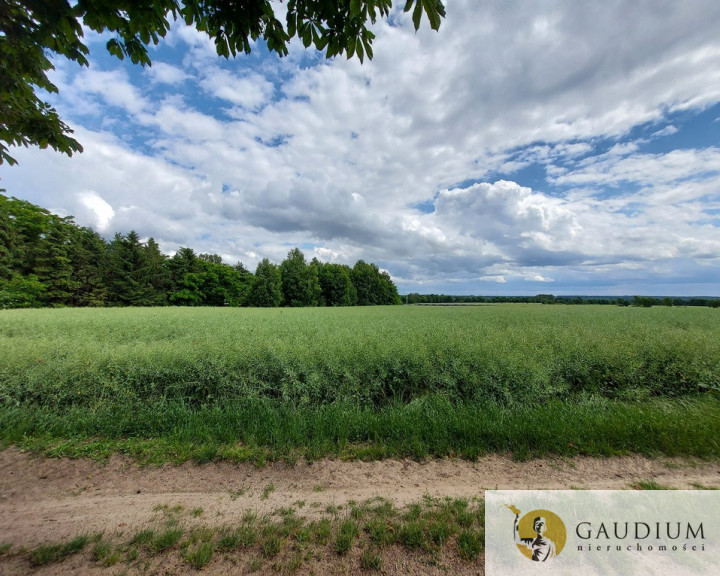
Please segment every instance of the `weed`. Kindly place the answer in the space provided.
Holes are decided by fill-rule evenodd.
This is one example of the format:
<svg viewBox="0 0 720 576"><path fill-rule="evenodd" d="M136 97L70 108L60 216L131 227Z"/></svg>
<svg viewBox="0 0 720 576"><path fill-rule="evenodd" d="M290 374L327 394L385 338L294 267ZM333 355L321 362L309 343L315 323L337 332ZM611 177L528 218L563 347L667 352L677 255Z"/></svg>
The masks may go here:
<svg viewBox="0 0 720 576"><path fill-rule="evenodd" d="M133 536L129 542L129 545L145 546L149 546L155 537L155 531L151 529L146 529L137 533Z"/></svg>
<svg viewBox="0 0 720 576"><path fill-rule="evenodd" d="M112 543L106 540L100 540L93 546L92 553L93 559L97 562L101 562L107 566L114 564L119 560L119 556L113 549Z"/></svg>
<svg viewBox="0 0 720 576"><path fill-rule="evenodd" d="M335 551L340 555L344 555L349 551L352 546L353 541L354 537L349 534L340 532L336 536L335 547Z"/></svg>
<svg viewBox="0 0 720 576"><path fill-rule="evenodd" d="M261 545L261 550L263 557L268 558L272 558L278 555L281 549L282 545L282 541L276 534L271 534L264 539Z"/></svg>
<svg viewBox="0 0 720 576"><path fill-rule="evenodd" d="M304 527L299 529L294 533L294 537L297 542L301 544L306 543L310 541L312 535L309 527Z"/></svg>
<svg viewBox="0 0 720 576"><path fill-rule="evenodd" d="M244 513L242 518L242 522L246 524L250 524L254 523L257 519L257 514L250 510Z"/></svg>
<svg viewBox="0 0 720 576"><path fill-rule="evenodd" d="M425 542L423 526L420 522L412 521L400 526L398 533L398 539L406 548L417 549L421 548Z"/></svg>
<svg viewBox="0 0 720 576"><path fill-rule="evenodd" d="M206 566L211 560L215 550L215 545L209 541L203 541L192 550L188 550L185 557L187 562L189 563L198 570Z"/></svg>
<svg viewBox="0 0 720 576"><path fill-rule="evenodd" d="M368 549L362 552L361 559L361 565L363 569L379 571L382 569L382 556L376 551L372 549Z"/></svg>
<svg viewBox="0 0 720 576"><path fill-rule="evenodd" d="M633 488L637 490L672 490L672 488L664 485L659 484L652 480L648 481L639 481L632 485Z"/></svg>
<svg viewBox="0 0 720 576"><path fill-rule="evenodd" d="M207 542L212 540L215 535L215 531L211 528L207 527L193 527L190 531L188 536L187 545L191 545L200 542Z"/></svg>
<svg viewBox="0 0 720 576"><path fill-rule="evenodd" d="M170 548L176 545L182 537L183 533L183 528L171 528L154 537L150 544L151 549L155 552L159 552Z"/></svg>
<svg viewBox="0 0 720 576"><path fill-rule="evenodd" d="M249 524L244 524L238 528L237 535L239 545L246 548L253 546L257 538L257 531L255 527Z"/></svg>
<svg viewBox="0 0 720 576"><path fill-rule="evenodd" d="M461 558L467 561L474 561L484 549L484 534L478 531L466 530L461 532L457 540L458 551Z"/></svg>
<svg viewBox="0 0 720 576"><path fill-rule="evenodd" d="M368 532L371 542L379 546L386 546L393 543L396 539L395 534L395 528L383 519L373 518L365 524L365 530Z"/></svg>
<svg viewBox="0 0 720 576"><path fill-rule="evenodd" d="M263 489L261 500L266 500L273 491L274 493L275 487L273 483L272 483L268 483Z"/></svg>
<svg viewBox="0 0 720 576"><path fill-rule="evenodd" d="M414 503L409 506L408 510L405 515L405 518L410 521L414 521L419 519L422 513L422 506L418 503Z"/></svg>
<svg viewBox="0 0 720 576"><path fill-rule="evenodd" d="M438 547L442 547L447 540L456 533L456 528L450 521L440 519L430 522L428 528L428 537L433 544Z"/></svg>
<svg viewBox="0 0 720 576"><path fill-rule="evenodd" d="M332 525L329 519L324 519L311 522L309 527L312 538L318 545L326 545L332 534Z"/></svg>
<svg viewBox="0 0 720 576"><path fill-rule="evenodd" d="M86 535L78 536L63 544L47 545L42 545L37 547L30 552L30 558L32 566L39 566L47 564L51 562L59 561L70 555L75 554L83 550L90 541L90 537Z"/></svg>
<svg viewBox="0 0 720 576"><path fill-rule="evenodd" d="M303 562L303 556L299 554L294 554L290 559L287 564L287 568L290 573L295 573L299 569Z"/></svg>
<svg viewBox="0 0 720 576"><path fill-rule="evenodd" d="M338 554L342 555L348 552L352 546L352 543L359 533L359 527L357 522L351 518L343 520L340 525L339 530L336 536L335 549Z"/></svg>

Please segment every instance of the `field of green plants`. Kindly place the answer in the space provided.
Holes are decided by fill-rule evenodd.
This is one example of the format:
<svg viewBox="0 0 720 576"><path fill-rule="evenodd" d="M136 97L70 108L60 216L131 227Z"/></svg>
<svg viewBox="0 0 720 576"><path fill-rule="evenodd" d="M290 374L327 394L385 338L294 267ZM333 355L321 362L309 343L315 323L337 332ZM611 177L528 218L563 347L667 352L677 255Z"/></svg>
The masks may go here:
<svg viewBox="0 0 720 576"><path fill-rule="evenodd" d="M336 455L354 457L457 455L472 458L487 452L510 452L521 458L543 454L663 453L720 456L720 311L706 308L656 307L651 309L590 306L566 307L516 304L463 307L383 307L272 309L198 308L0 310L0 441L59 454L100 456L120 450L148 460L268 459Z"/></svg>

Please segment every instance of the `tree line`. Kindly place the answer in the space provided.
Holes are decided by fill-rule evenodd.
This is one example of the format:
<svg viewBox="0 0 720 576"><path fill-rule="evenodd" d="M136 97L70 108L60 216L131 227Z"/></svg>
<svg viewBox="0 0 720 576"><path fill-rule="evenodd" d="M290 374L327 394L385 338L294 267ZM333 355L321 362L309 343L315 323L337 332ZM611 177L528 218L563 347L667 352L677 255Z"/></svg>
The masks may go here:
<svg viewBox="0 0 720 576"><path fill-rule="evenodd" d="M153 237L143 242L135 230L125 234L117 233L109 242L92 229L76 225L71 217L61 217L28 202L0 194L0 308L116 306L255 306L259 307L384 305L401 303L396 287L388 273L380 270L377 265L360 260L353 266L321 262L314 257L309 263L300 249L293 248L279 266L263 258L253 274L240 262L234 265L225 264L217 254L197 254L192 248L182 247L171 257L163 254Z"/></svg>
<svg viewBox="0 0 720 576"><path fill-rule="evenodd" d="M533 296L494 296L427 294L411 293L401 297L403 302L407 304L442 304L446 305L459 304L508 303L531 303L569 305L591 304L600 305L611 305L641 307L664 306L707 306L715 308L720 308L720 298L714 297L709 298L693 297L652 297L644 296L622 297L562 296L557 296L550 294L540 294Z"/></svg>

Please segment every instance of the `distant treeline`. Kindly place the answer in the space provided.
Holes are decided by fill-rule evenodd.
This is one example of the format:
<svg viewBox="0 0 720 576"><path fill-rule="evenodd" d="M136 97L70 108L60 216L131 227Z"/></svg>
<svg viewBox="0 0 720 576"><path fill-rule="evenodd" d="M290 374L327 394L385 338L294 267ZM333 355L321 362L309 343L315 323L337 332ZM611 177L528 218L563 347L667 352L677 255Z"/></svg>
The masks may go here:
<svg viewBox="0 0 720 576"><path fill-rule="evenodd" d="M407 304L472 304L495 303L530 303L571 305L594 304L644 307L661 306L709 306L715 308L720 307L720 298L674 297L650 297L644 296L620 297L555 296L551 294L541 294L534 296L462 296L412 293L401 297L403 302Z"/></svg>
<svg viewBox="0 0 720 576"><path fill-rule="evenodd" d="M299 248L292 249L279 266L266 259L262 260L253 274L240 263L228 265L216 254L196 254L192 248L182 247L171 258L162 253L152 237L143 243L135 230L125 235L118 233L109 243L92 229L77 226L71 217L61 217L28 202L0 194L0 308L20 308L54 306L256 306L260 307L384 305L401 303L396 287L389 275L374 264L360 260L352 267L313 260L308 263Z"/></svg>

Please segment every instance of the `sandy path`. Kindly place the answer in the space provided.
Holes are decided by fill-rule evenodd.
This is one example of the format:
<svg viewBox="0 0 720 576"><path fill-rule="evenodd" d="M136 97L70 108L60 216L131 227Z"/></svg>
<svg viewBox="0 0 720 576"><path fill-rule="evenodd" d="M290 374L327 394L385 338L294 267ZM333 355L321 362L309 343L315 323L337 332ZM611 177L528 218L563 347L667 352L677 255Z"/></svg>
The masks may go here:
<svg viewBox="0 0 720 576"><path fill-rule="evenodd" d="M359 502L374 496L390 498L399 506L418 500L424 495L463 497L482 496L484 489L558 489L585 488L624 489L636 482L653 480L661 485L677 488L691 488L697 484L707 487L720 487L720 463L668 458L648 459L636 456L608 458L543 459L520 464L505 456L488 456L476 462L453 460L433 460L423 463L406 460L389 460L377 462L348 462L325 460L310 464L300 463L292 467L279 463L257 468L250 464L219 463L200 466L188 463L181 466L143 467L116 456L104 465L85 460L49 459L26 454L12 448L0 452L0 542L29 547L42 542L56 541L85 533L131 531L152 523L158 505L181 506L186 510L202 508L202 522L220 525L236 522L249 508L260 514L301 501L308 504L302 508L309 515L324 510L328 504L342 505L351 500Z"/></svg>

